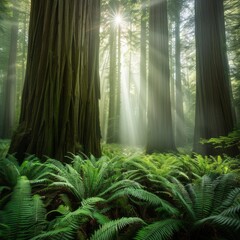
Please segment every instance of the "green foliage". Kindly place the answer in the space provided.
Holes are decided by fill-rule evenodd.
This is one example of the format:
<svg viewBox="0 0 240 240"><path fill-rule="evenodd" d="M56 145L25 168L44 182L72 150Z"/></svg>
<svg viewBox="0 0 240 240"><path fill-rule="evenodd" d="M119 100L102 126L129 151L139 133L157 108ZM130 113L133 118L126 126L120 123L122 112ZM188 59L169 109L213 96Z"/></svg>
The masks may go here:
<svg viewBox="0 0 240 240"><path fill-rule="evenodd" d="M9 140L0 140L0 159L5 157L7 154L9 148L9 144L10 144Z"/></svg>
<svg viewBox="0 0 240 240"><path fill-rule="evenodd" d="M136 223L140 223L143 224L144 222L139 218L124 218L123 216L123 218L115 220L113 220L105 224L92 235L94 236L91 236L90 240L111 240L116 239L116 234L122 229L128 225Z"/></svg>
<svg viewBox="0 0 240 240"><path fill-rule="evenodd" d="M240 147L240 130L236 130L230 133L226 136L221 136L217 138L211 138L207 140L203 140L201 141L203 144L208 143L212 144L217 148L226 148L234 146Z"/></svg>
<svg viewBox="0 0 240 240"><path fill-rule="evenodd" d="M9 240L14 239L20 240L29 239L36 235L40 233L46 223L45 217L46 211L40 196L36 195L32 196L31 193L31 188L29 180L25 177L19 177L16 185L12 193L11 199L0 212L0 221L1 239L5 239Z"/></svg>
<svg viewBox="0 0 240 240"><path fill-rule="evenodd" d="M105 200L99 198L90 198L83 201L81 206L77 209L75 211L71 212L67 206L62 205L58 207L59 208L49 213L57 213L61 214L60 216L55 219L49 224L49 228L47 230L33 238L32 240L49 239L53 240L54 239L65 239L63 240L73 239L77 231L81 225L89 221L91 219L89 218L94 218L95 205L100 202Z"/></svg>
<svg viewBox="0 0 240 240"><path fill-rule="evenodd" d="M238 160L227 157L204 157L200 155L186 155L160 154L144 155L139 151L134 153L126 148L122 154L116 146L117 153L113 150L98 160L92 156L87 159L73 155L71 163L65 164L53 159L48 159L44 162L33 156L27 157L20 166L17 160L12 156L0 159L0 192L1 196L0 207L0 233L1 239L23 239L27 236L31 239L64 239L68 240L73 239L168 239L183 238L200 239L205 237L209 239L213 236L234 239L240 231L240 193ZM34 211L37 215L34 221L29 216ZM38 218L40 220L32 224Z"/></svg>
<svg viewBox="0 0 240 240"><path fill-rule="evenodd" d="M173 238L175 232L184 231L194 239L203 237L206 232L210 238L212 233L216 236L224 236L229 238L227 239L235 239L240 229L240 191L239 184L234 174L220 175L222 176L210 175L206 175L194 183L192 184L183 185L180 181L173 177L171 183L169 180L169 191L174 202L173 209L175 206L177 214L174 215L169 211L168 218L151 224L141 229L137 235L136 239L166 239ZM231 238L230 237L231 233L237 234ZM213 232L209 231L210 228Z"/></svg>
<svg viewBox="0 0 240 240"><path fill-rule="evenodd" d="M171 238L175 232L179 231L180 227L182 227L183 223L179 220L173 219L167 219L165 220L159 221L145 227L140 230L137 235L135 239L138 240L164 240L171 239Z"/></svg>

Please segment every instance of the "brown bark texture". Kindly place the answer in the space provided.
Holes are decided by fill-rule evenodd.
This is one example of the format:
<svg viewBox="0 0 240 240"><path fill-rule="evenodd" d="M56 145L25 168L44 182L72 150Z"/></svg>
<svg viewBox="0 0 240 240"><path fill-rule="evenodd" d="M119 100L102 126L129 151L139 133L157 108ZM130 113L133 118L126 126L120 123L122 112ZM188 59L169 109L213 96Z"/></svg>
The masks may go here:
<svg viewBox="0 0 240 240"><path fill-rule="evenodd" d="M100 0L40 0L32 0L29 31L29 44L26 74L22 100L20 120L18 128L13 137L10 148L10 153L17 153L17 158L22 159L25 153L34 154L40 157L45 156L53 157L59 160L63 161L68 152L76 153L82 152L88 155L92 154L99 157L101 153L100 146L100 134L98 100L100 96L99 87L98 57L99 41Z"/></svg>

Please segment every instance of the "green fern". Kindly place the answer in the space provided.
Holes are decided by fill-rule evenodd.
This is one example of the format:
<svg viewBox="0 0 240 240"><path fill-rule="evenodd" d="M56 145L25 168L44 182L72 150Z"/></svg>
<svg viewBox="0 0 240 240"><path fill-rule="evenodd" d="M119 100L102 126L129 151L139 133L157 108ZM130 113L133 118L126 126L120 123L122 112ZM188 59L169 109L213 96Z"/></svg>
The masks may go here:
<svg viewBox="0 0 240 240"><path fill-rule="evenodd" d="M46 225L45 217L46 211L40 197L36 195L32 197L31 194L31 188L29 180L25 177L20 177L17 182L12 194L11 199L4 208L1 212L1 218L0 216L1 223L7 226L7 231L4 232L4 238L9 240L14 239L20 240L21 239L29 239L33 237L39 233Z"/></svg>
<svg viewBox="0 0 240 240"><path fill-rule="evenodd" d="M48 229L40 234L36 235L32 240L49 239L53 240L58 239L63 239L65 240L74 239L74 235L76 235L77 230L84 224L88 222L96 216L100 218L101 213L97 214L98 213L96 208L95 207L96 204L100 202L104 202L104 199L98 198L89 198L84 200L83 200L80 207L74 211L70 211L68 207L63 205L60 205L57 209L50 212L48 214L54 213L58 213L59 216L52 221L49 225ZM103 215L102 218L103 220Z"/></svg>
<svg viewBox="0 0 240 240"><path fill-rule="evenodd" d="M139 231L134 239L137 240L165 240L170 239L173 237L174 233L178 232L183 226L183 225L182 221L174 219L168 219L160 221L151 224L143 228Z"/></svg>
<svg viewBox="0 0 240 240"><path fill-rule="evenodd" d="M153 223L141 230L140 231L137 236L136 240L145 239L168 239L172 237L174 233L180 230L185 231L194 238L194 234L198 232L198 235L208 226L214 229L215 236L230 236L229 234L233 235L233 237L228 239L235 239L235 235L238 235L240 230L240 190L236 181L236 176L233 174L219 175L214 174L212 175L205 175L200 179L191 184L184 185L177 178L173 178L169 182L165 184L172 197L173 205L169 203L167 204L174 210L171 212L165 211L165 217L168 218L158 222ZM176 227L170 228L175 225L173 224L176 223ZM157 227L163 224L163 227Z"/></svg>
<svg viewBox="0 0 240 240"><path fill-rule="evenodd" d="M115 237L118 232L128 225L133 224L144 224L144 222L142 219L138 218L132 218L134 217L128 218L124 218L113 220L102 225L100 229L96 230L92 236L91 235L90 240L107 240L116 239Z"/></svg>

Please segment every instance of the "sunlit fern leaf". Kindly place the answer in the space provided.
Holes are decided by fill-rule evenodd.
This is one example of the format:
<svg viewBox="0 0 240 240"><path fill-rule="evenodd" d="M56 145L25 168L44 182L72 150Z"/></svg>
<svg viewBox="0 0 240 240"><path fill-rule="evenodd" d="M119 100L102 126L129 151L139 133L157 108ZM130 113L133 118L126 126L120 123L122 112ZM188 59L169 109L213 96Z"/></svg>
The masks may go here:
<svg viewBox="0 0 240 240"><path fill-rule="evenodd" d="M135 238L135 240L166 240L171 239L174 234L175 233L179 231L183 224L182 223L180 220L171 219L167 219L165 220L159 221L151 224L147 226L142 228L137 234Z"/></svg>
<svg viewBox="0 0 240 240"><path fill-rule="evenodd" d="M97 223L98 221L98 224L102 225L108 222L110 222L110 219L105 215L99 212L95 211L94 213L93 211L93 218L96 219Z"/></svg>
<svg viewBox="0 0 240 240"><path fill-rule="evenodd" d="M45 224L45 210L42 202L39 196L31 197L31 187L29 181L26 177L19 177L17 184L14 189L12 194L11 199L7 204L3 210L1 216L2 222L9 227L9 231L7 235L6 239L10 240L13 239L29 239L36 234L37 229L41 230L41 229Z"/></svg>
<svg viewBox="0 0 240 240"><path fill-rule="evenodd" d="M71 240L73 239L74 231L71 227L62 227L42 233L30 239L33 240L60 240L58 239L65 240Z"/></svg>
<svg viewBox="0 0 240 240"><path fill-rule="evenodd" d="M116 236L120 230L121 230L128 225L136 223L140 224L144 224L143 220L139 218L134 217L128 218L124 218L124 217L119 219L113 220L104 224L99 228L101 229L96 230L92 236L91 235L90 240L112 240L116 239Z"/></svg>
<svg viewBox="0 0 240 240"><path fill-rule="evenodd" d="M105 199L98 197L91 197L89 198L81 200L83 201L81 202L82 206L88 206L95 205L100 202L105 202Z"/></svg>

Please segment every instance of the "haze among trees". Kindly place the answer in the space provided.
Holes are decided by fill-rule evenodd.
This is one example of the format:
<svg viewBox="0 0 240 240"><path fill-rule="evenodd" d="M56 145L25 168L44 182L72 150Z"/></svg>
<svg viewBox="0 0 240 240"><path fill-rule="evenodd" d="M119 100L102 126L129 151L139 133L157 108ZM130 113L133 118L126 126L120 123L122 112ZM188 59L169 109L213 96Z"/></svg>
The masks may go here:
<svg viewBox="0 0 240 240"><path fill-rule="evenodd" d="M201 239L213 237L235 239L240 230L239 192L240 116L240 2L235 0L29 0L0 0L0 169L0 226L0 239L15 239L19 232L24 232L19 239L63 239L127 239L177 239ZM43 226L39 231L24 231L30 227L25 219L22 225L10 233L21 216L31 219L28 211L14 215L10 214L21 196L23 206L31 206L30 211L35 211L41 221L34 224ZM224 190L228 197L222 206ZM191 228L187 229L185 224L191 222ZM201 208L207 210L201 214Z"/></svg>

